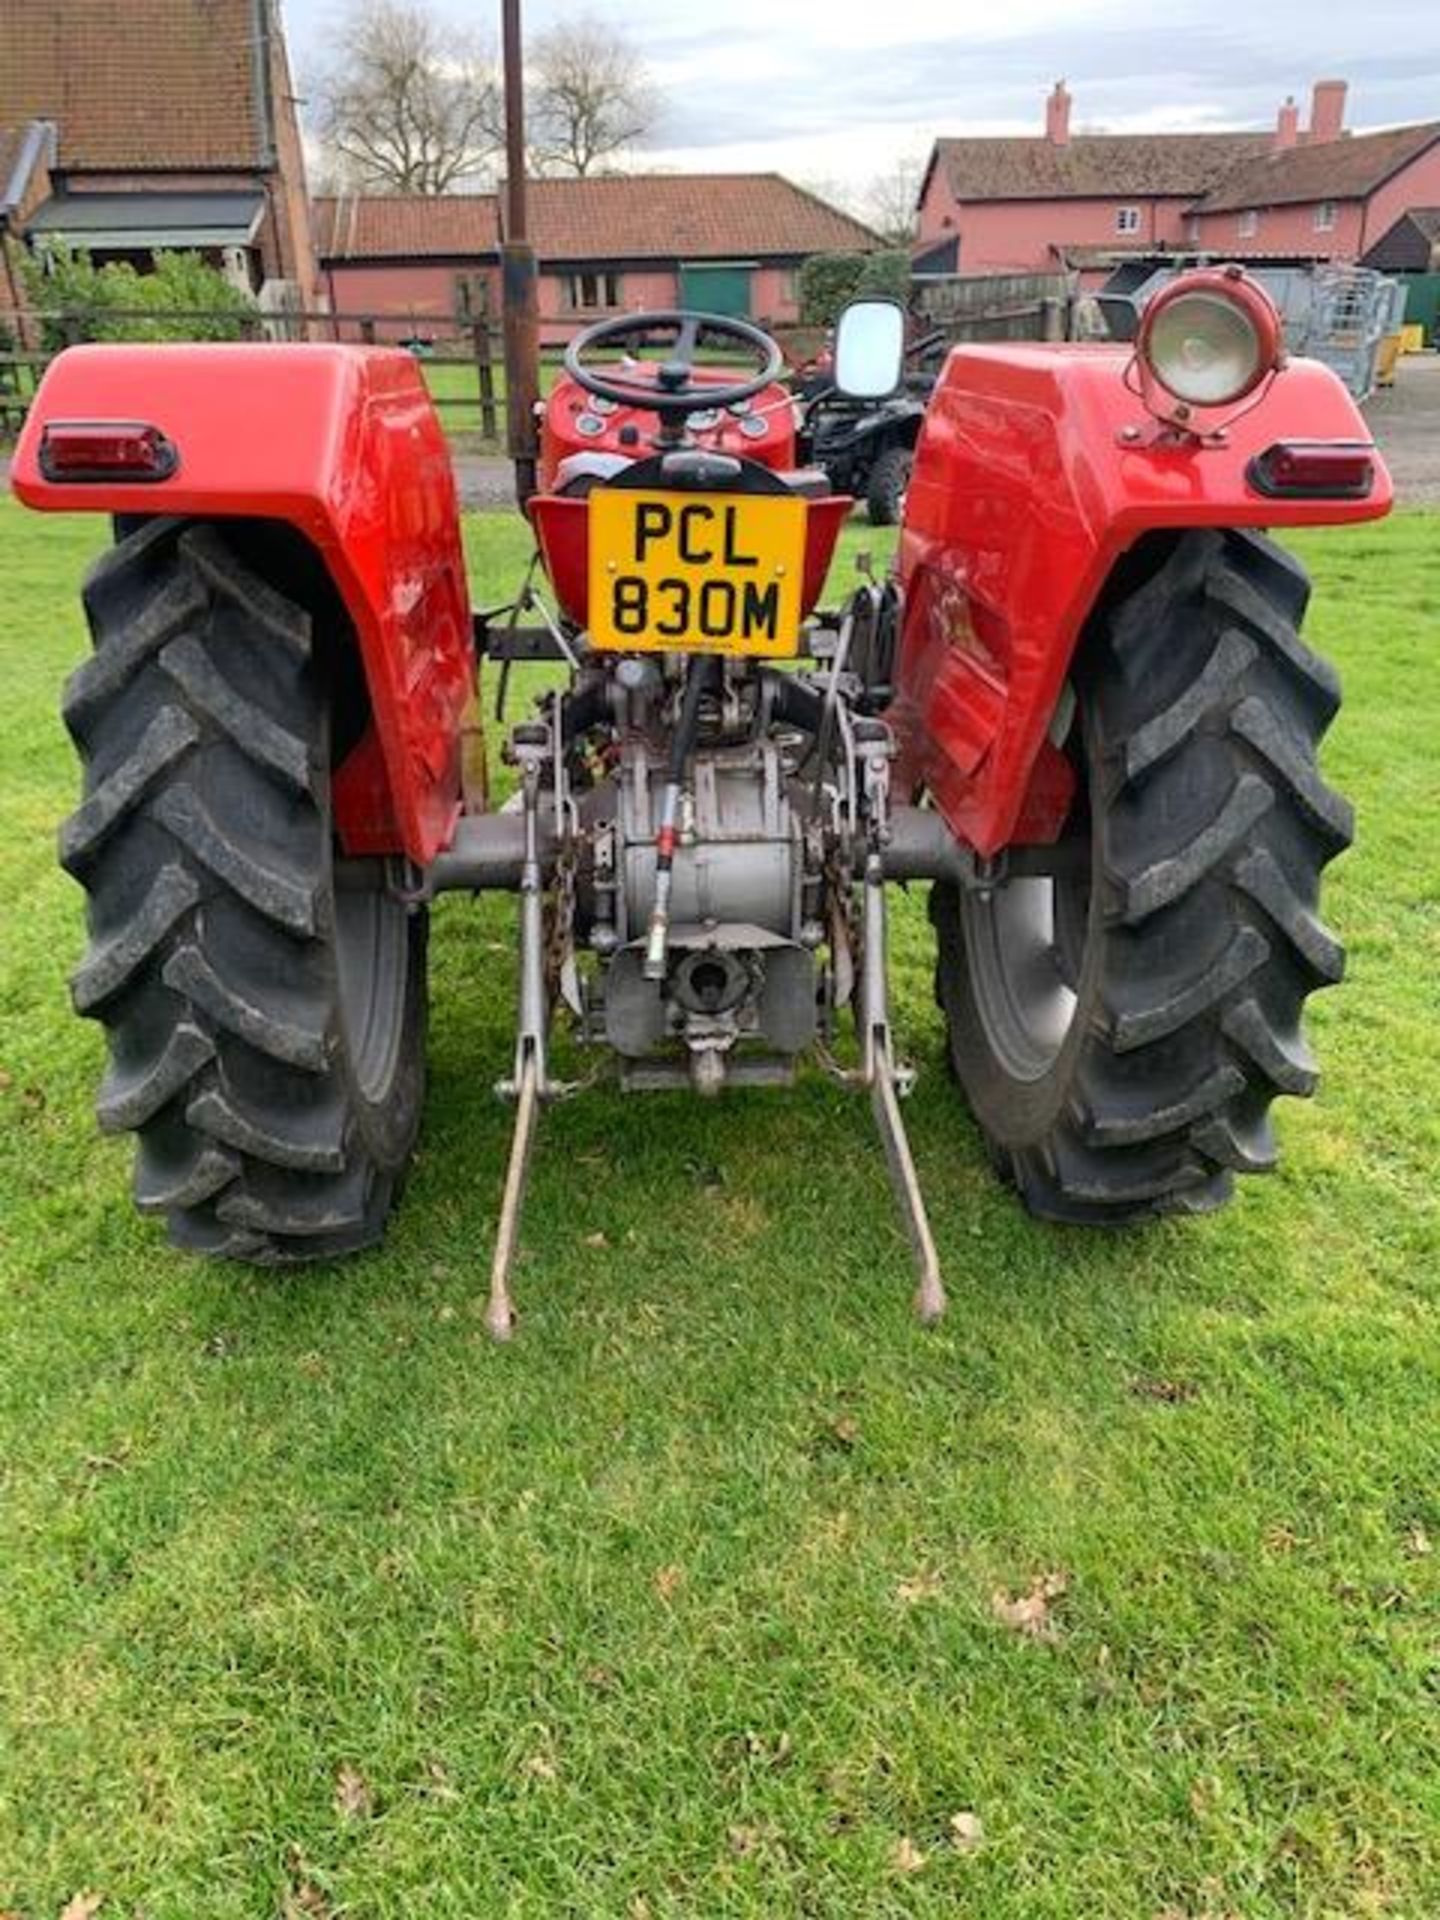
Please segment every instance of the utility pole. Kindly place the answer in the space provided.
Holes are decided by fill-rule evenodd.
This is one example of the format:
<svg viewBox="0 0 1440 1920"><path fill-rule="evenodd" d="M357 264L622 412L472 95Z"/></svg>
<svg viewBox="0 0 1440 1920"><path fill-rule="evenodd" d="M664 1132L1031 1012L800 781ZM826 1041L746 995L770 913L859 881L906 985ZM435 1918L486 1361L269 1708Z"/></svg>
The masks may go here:
<svg viewBox="0 0 1440 1920"><path fill-rule="evenodd" d="M524 71L520 0L502 0L502 37L505 98L506 170L505 234L501 252L504 344L507 381L508 450L514 465L517 498L522 507L535 490L536 478L539 338L536 257L528 236L524 115Z"/></svg>

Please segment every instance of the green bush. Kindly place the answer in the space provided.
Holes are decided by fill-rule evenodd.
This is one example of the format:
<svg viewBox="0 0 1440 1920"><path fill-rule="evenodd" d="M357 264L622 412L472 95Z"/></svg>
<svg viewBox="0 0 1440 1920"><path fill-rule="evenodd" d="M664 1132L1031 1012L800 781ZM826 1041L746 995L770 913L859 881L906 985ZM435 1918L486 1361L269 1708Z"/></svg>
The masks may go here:
<svg viewBox="0 0 1440 1920"><path fill-rule="evenodd" d="M832 326L841 309L852 299L869 294L882 294L906 302L910 285L910 262L908 254L900 249L869 253L834 253L812 256L803 263L800 273L799 292L802 324Z"/></svg>
<svg viewBox="0 0 1440 1920"><path fill-rule="evenodd" d="M88 253L61 248L41 257L26 255L22 263L30 304L39 312L64 314L64 320L46 319L42 324L42 346L50 352L79 341L168 341L235 340L243 337L246 319L257 312L251 299L193 252L160 252L153 255L154 271L143 274L126 262L112 262L97 268Z"/></svg>

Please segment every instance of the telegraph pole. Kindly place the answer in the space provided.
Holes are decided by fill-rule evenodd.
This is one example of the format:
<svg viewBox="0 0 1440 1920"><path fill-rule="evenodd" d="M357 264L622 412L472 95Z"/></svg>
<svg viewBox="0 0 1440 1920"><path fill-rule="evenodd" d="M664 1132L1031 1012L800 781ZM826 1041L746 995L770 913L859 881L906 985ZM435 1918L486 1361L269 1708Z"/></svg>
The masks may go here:
<svg viewBox="0 0 1440 1920"><path fill-rule="evenodd" d="M536 478L539 333L536 258L529 237L527 216L523 49L520 0L502 0L502 37L505 98L506 161L505 235L501 251L504 347L507 381L508 450L514 465L517 498L522 507L535 489Z"/></svg>

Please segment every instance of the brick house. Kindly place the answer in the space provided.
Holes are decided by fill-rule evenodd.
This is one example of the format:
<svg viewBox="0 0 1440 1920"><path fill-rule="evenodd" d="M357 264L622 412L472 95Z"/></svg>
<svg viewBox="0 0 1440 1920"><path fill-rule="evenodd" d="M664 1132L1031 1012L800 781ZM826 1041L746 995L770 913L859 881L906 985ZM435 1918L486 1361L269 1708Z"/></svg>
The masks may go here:
<svg viewBox="0 0 1440 1920"><path fill-rule="evenodd" d="M781 324L798 318L797 270L812 253L876 250L882 243L871 229L776 174L645 175L534 181L529 188L529 223L539 262L542 341L556 345L589 320L620 312L685 304ZM336 313L392 315L380 333L447 333L484 298L499 315L499 248L504 236L503 194L436 198L349 196L316 202L315 227L323 280Z"/></svg>
<svg viewBox="0 0 1440 1920"><path fill-rule="evenodd" d="M1048 98L1043 136L937 140L921 186L916 266L921 271L1031 272L1110 267L1127 257L1196 251L1243 259L1356 260L1413 207L1440 205L1440 122L1353 136L1344 129L1346 82L1316 82L1306 128L1292 99L1280 108L1273 131L1162 135L1071 135L1071 97L1061 81Z"/></svg>
<svg viewBox="0 0 1440 1920"><path fill-rule="evenodd" d="M70 0L42 7L6 0L0 78L0 222L9 245L22 236L33 248L60 242L85 249L98 261L127 258L143 268L157 248L192 248L273 303L315 305L317 282L303 155L278 0ZM10 300L13 274L0 276Z"/></svg>

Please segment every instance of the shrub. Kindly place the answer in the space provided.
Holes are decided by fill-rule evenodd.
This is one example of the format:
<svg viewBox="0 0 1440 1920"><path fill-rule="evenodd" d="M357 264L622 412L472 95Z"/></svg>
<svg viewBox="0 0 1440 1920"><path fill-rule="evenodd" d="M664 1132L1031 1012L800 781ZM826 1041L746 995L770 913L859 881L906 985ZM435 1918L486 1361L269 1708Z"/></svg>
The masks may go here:
<svg viewBox="0 0 1440 1920"><path fill-rule="evenodd" d="M159 341L234 340L243 337L245 319L257 311L249 297L193 252L160 252L154 255L154 272L141 273L128 263L113 262L97 268L88 253L61 248L41 259L29 254L21 261L30 302L39 312L64 314L64 320L46 319L42 324L42 346L49 352L78 341Z"/></svg>
<svg viewBox="0 0 1440 1920"><path fill-rule="evenodd" d="M906 302L910 285L910 262L908 254L898 249L869 253L835 253L812 256L801 265L799 291L802 324L832 326L844 304L865 294L885 295Z"/></svg>

